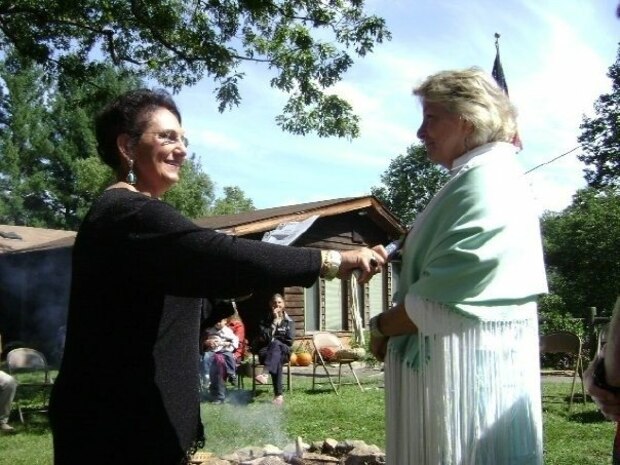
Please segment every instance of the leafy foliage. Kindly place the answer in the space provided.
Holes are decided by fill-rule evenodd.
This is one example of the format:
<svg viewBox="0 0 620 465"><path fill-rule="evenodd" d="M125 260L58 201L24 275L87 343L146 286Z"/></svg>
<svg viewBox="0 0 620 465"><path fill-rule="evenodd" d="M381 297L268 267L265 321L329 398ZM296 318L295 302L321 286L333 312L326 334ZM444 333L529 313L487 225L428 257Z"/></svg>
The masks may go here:
<svg viewBox="0 0 620 465"><path fill-rule="evenodd" d="M595 187L608 186L620 186L620 46L616 60L609 69L608 76L612 81L612 89L611 93L601 95L594 105L596 117L592 118L584 117L580 127L583 131L578 140L582 145L584 152L577 158L586 163L585 178L589 186Z"/></svg>
<svg viewBox="0 0 620 465"><path fill-rule="evenodd" d="M0 48L15 47L20 55L34 60L53 75L66 75L84 80L97 73L102 64L108 62L156 80L172 90L195 84L207 75L215 81L214 92L221 111L240 103L239 83L245 76L243 63L263 63L273 74L269 84L290 96L277 122L285 130L300 134L316 130L320 136L334 135L353 137L358 134L358 119L344 100L324 92L339 81L354 62L349 50L360 58L371 52L376 44L391 38L382 18L365 14L363 0L235 0L89 0L46 2L32 0L0 1Z"/></svg>
<svg viewBox="0 0 620 465"><path fill-rule="evenodd" d="M94 115L113 97L132 88L142 86L141 81L131 74L120 73L112 67L102 68L88 83L64 75L58 80L48 80L40 66L18 56L13 53L0 64L0 79L4 84L0 89L0 195L0 223L75 230L95 198L114 181L113 172L98 158L93 125ZM239 187L231 188L230 198L215 200L214 184L206 173L202 172L198 159L193 155L182 167L181 181L165 195L164 199L190 218L197 218L211 214L214 207L220 208L224 205L234 205L235 212L253 208L251 199L246 198Z"/></svg>
<svg viewBox="0 0 620 465"><path fill-rule="evenodd" d="M584 336L584 325L582 321L569 314L567 310L566 305L560 296L555 294L549 294L543 296L539 299L538 306L540 324L539 331L542 334L548 334L559 331L570 331L575 333L582 337Z"/></svg>
<svg viewBox="0 0 620 465"><path fill-rule="evenodd" d="M610 310L620 292L620 238L620 191L616 188L597 189L589 188L577 193L571 206L561 213L547 213L543 218L543 230L545 255L551 292L559 296L566 306L568 313L575 317L585 317L586 308L594 306L598 308L600 315Z"/></svg>
<svg viewBox="0 0 620 465"><path fill-rule="evenodd" d="M109 68L103 70L91 84L87 85L78 80L66 79L61 83L47 79L41 67L12 53L0 65L0 78L3 83L0 104L0 154L0 222L22 225L67 229L74 229L94 197L111 178L111 174L98 160L92 128L94 113L111 95L136 85L136 81ZM91 85L98 85L93 93Z"/></svg>
<svg viewBox="0 0 620 465"><path fill-rule="evenodd" d="M223 188L224 193L224 197L216 200L211 211L211 215L227 215L240 213L242 212L255 210L255 208L252 200L246 197L243 191L237 186L227 186Z"/></svg>
<svg viewBox="0 0 620 465"><path fill-rule="evenodd" d="M429 161L425 147L421 145L408 146L406 155L400 155L391 161L389 167L381 176L382 186L371 188L371 193L380 199L403 223L411 225L417 214L421 212L439 189L444 185L448 178L446 171Z"/></svg>
<svg viewBox="0 0 620 465"><path fill-rule="evenodd" d="M191 218L200 218L208 215L210 211L210 207L215 197L214 191L215 187L213 182L207 174L201 171L199 160L194 154L186 160L181 169L180 180L173 188L164 195L163 199L185 215Z"/></svg>

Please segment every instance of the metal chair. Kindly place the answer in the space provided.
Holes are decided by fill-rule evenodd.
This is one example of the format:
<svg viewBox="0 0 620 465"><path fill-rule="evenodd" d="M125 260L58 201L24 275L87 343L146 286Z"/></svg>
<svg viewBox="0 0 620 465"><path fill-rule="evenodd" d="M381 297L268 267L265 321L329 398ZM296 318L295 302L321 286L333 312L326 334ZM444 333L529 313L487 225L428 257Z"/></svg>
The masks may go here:
<svg viewBox="0 0 620 465"><path fill-rule="evenodd" d="M313 335L314 352L313 357L312 390L314 390L317 379L317 366L322 366L333 389L339 396L339 390L343 384L355 384L353 383L342 383L342 369L343 365L348 366L352 373L359 388L363 391L363 388L353 367L352 363L358 360L358 357L344 348L340 339L334 334L327 332L320 332ZM338 365L338 386L337 388L327 367L330 362ZM330 348L334 353L334 360L328 359L323 355L324 350Z"/></svg>
<svg viewBox="0 0 620 465"><path fill-rule="evenodd" d="M573 377L569 405L569 412L572 407L575 391L575 385L578 374L581 378L581 382L583 403L586 404L585 388L583 378L583 367L582 344L581 338L575 333L568 331L560 331L545 335L540 337L540 353L559 353L572 355L575 359L573 370Z"/></svg>
<svg viewBox="0 0 620 465"><path fill-rule="evenodd" d="M30 411L45 413L48 411L49 396L53 382L50 376L49 369L45 356L40 352L34 349L28 348L17 348L8 352L6 360L9 374L17 380L18 386L15 403L19 413L20 421L24 424L24 411ZM25 402L24 390L42 395L42 399L39 403Z"/></svg>

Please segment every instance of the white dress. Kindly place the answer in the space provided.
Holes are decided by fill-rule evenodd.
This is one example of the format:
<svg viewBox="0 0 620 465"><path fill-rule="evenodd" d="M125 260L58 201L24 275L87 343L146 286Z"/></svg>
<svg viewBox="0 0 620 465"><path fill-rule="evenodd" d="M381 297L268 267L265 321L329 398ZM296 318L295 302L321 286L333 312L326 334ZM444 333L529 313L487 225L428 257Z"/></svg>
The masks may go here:
<svg viewBox="0 0 620 465"><path fill-rule="evenodd" d="M387 461L389 465L542 465L542 427L536 297L547 290L538 220L511 146L504 143L494 143L479 147L455 160L452 177L417 220L405 243L397 300L404 303L409 316L419 329L418 334L390 338L386 360Z"/></svg>

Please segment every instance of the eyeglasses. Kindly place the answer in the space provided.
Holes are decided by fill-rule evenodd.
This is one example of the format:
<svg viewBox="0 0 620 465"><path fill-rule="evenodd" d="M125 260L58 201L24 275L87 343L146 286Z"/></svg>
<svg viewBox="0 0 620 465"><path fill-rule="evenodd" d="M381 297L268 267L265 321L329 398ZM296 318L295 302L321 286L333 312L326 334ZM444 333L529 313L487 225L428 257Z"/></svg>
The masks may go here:
<svg viewBox="0 0 620 465"><path fill-rule="evenodd" d="M162 145L176 144L181 143L187 148L189 145L189 141L187 137L178 133L174 130L164 130L160 131L148 131L141 134L155 134L161 141Z"/></svg>

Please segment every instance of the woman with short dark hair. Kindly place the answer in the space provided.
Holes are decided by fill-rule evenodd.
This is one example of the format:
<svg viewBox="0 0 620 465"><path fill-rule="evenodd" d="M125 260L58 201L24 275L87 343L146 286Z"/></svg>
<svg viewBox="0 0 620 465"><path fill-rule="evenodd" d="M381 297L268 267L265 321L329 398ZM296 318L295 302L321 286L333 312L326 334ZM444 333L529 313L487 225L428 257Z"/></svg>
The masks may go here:
<svg viewBox="0 0 620 465"><path fill-rule="evenodd" d="M55 465L110 465L114 464L175 465L187 463L190 453L203 443L203 429L199 414L199 355L196 345L199 335L202 300L246 295L256 288L312 285L320 275L328 278L349 276L353 269L360 268L366 281L384 264L385 254L383 247L342 252L326 252L308 248L285 247L235 237L197 226L159 198L179 180L188 144L177 107L167 92L141 89L125 93L105 108L96 121L96 132L100 156L114 171L118 180L95 201L79 228L73 250L72 277L64 357L51 395L50 410Z"/></svg>

